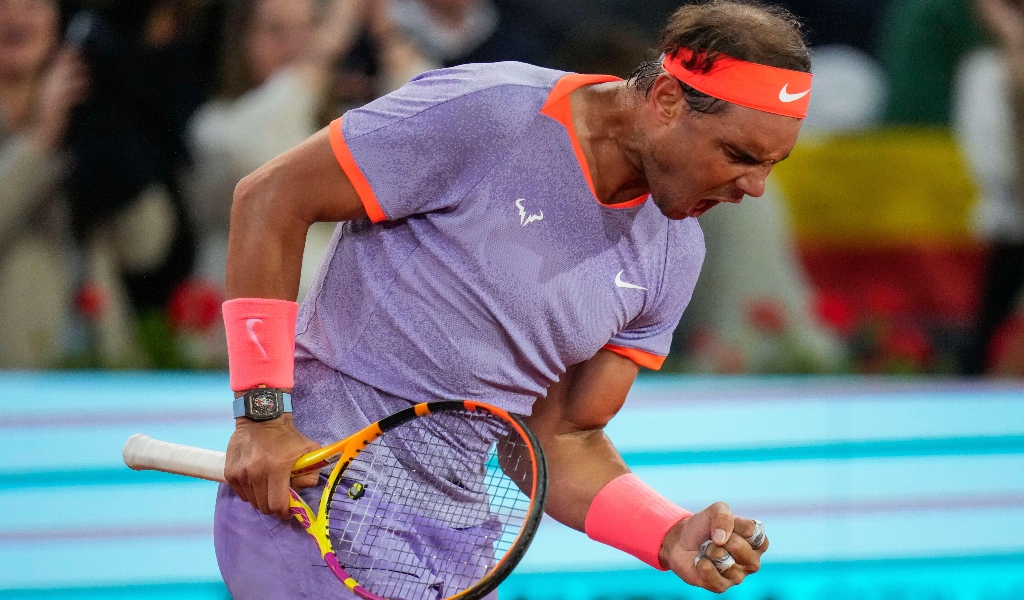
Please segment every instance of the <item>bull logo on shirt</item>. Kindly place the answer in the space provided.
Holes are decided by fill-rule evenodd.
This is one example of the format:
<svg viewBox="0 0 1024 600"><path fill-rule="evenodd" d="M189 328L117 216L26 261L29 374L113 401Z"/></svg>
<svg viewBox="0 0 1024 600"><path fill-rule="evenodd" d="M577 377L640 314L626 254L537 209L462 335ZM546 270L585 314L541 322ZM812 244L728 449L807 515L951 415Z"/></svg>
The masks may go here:
<svg viewBox="0 0 1024 600"><path fill-rule="evenodd" d="M524 205L525 199L519 199L514 203L518 209L521 223L521 226L524 227L536 221L540 221L544 218L543 211L539 211L539 213L527 216L527 212Z"/></svg>

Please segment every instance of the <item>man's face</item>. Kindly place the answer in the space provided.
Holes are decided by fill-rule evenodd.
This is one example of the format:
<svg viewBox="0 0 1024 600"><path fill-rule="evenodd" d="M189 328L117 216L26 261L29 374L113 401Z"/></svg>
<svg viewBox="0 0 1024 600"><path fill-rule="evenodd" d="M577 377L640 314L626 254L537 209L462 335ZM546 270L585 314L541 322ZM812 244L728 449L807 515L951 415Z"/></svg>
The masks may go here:
<svg viewBox="0 0 1024 600"><path fill-rule="evenodd" d="M655 84L642 121L641 132L644 141L640 155L643 170L654 201L665 215L673 219L698 217L721 202L739 203L745 196L760 197L764 192L765 180L774 165L789 155L796 142L802 121L794 118L776 115L734 105L716 114L702 114L688 109L677 80L669 76L661 76Z"/></svg>

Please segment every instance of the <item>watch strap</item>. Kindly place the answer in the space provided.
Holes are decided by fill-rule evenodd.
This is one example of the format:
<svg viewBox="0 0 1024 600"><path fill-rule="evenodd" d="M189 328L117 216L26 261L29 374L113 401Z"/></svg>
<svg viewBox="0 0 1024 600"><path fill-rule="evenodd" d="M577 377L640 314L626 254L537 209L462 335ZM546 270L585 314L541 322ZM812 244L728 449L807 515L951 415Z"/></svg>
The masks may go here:
<svg viewBox="0 0 1024 600"><path fill-rule="evenodd" d="M234 399L233 404L234 417L237 418L246 416L246 398L244 396ZM280 396L282 399L283 413L292 413L291 393L281 392Z"/></svg>

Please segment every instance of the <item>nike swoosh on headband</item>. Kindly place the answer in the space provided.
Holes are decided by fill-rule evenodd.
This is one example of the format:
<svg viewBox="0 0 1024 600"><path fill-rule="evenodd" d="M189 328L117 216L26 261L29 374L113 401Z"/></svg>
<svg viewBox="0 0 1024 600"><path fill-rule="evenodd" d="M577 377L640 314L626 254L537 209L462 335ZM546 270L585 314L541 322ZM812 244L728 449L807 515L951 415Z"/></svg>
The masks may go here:
<svg viewBox="0 0 1024 600"><path fill-rule="evenodd" d="M795 94L788 93L788 84L786 84L779 93L779 99L781 102L788 103L793 102L802 98L807 95L810 91L809 89L801 93Z"/></svg>
<svg viewBox="0 0 1024 600"><path fill-rule="evenodd" d="M801 119L805 118L809 104L813 76L809 73L746 61L722 54L716 54L710 66L704 65L703 56L706 51L681 48L673 54L663 59L662 65L664 69L685 84L712 97L759 111ZM796 87L801 93L790 93L789 86Z"/></svg>

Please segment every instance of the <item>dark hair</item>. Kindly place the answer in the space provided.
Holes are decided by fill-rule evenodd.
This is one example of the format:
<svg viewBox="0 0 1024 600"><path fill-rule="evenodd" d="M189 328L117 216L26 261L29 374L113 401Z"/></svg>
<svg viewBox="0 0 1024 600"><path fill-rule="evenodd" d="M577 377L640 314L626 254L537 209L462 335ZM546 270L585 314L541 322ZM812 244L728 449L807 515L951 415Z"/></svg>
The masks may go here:
<svg viewBox="0 0 1024 600"><path fill-rule="evenodd" d="M810 57L799 20L784 8L760 3L755 0L712 0L705 3L683 6L675 12L662 32L658 49L662 55L672 56L685 47L693 52L694 56L683 64L689 69L707 73L720 55L725 55L746 61L795 71L810 72ZM731 103L710 96L680 82L687 102L692 110L706 114L718 113ZM655 79L664 72L660 60L642 63L629 77L629 85L649 97Z"/></svg>

